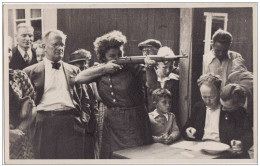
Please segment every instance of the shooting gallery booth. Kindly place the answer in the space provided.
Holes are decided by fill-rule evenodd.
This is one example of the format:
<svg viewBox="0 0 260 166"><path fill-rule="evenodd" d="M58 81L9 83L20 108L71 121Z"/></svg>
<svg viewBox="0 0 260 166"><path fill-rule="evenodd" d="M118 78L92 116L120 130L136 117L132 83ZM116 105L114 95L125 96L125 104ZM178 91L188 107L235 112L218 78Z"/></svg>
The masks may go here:
<svg viewBox="0 0 260 166"><path fill-rule="evenodd" d="M200 100L200 94L196 81L202 73L202 62L204 52L209 51L211 42L211 36L217 29L221 28L230 32L233 36L233 42L230 50L238 52L242 55L245 60L245 64L249 71L253 71L253 9L249 7L245 8L164 8L120 8L116 6L113 8L84 8L83 4L81 8L67 8L50 8L46 5L36 6L20 5L19 8L8 9L9 28L8 35L14 37L16 27L19 23L24 22L30 23L35 29L37 33L41 33L47 29L56 28L63 31L67 36L64 61L68 61L70 54L77 49L82 48L90 51L96 60L93 43L97 37L114 30L120 30L127 38L127 43L125 51L125 56L134 56L141 55L141 51L137 48L137 44L147 39L156 39L161 41L162 45L170 47L176 55L185 54L189 57L180 60L180 75L179 102L180 108L179 112L181 125L185 123L191 113L191 109L195 102Z"/></svg>

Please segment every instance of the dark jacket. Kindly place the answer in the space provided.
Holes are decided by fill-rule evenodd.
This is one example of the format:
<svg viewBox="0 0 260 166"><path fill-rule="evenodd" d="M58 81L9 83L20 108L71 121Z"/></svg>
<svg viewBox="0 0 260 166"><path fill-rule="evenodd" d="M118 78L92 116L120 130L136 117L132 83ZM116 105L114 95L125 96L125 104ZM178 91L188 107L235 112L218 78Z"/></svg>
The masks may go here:
<svg viewBox="0 0 260 166"><path fill-rule="evenodd" d="M91 113L90 104L85 92L80 84L76 83L75 80L76 75L80 72L79 68L76 67L67 63L63 62L64 65L63 70L66 76L66 79L72 101L74 105L78 112L78 116L75 116L75 118L79 124L88 127L88 122L93 120L96 118L91 116L92 114ZM45 74L45 68L44 63L43 61L23 69L31 80L31 82L35 88L36 94L35 104L38 105L42 97L44 92ZM93 132L94 129L87 128L88 132Z"/></svg>
<svg viewBox="0 0 260 166"><path fill-rule="evenodd" d="M242 143L244 150L247 151L253 144L253 132L250 126L250 122L248 116L245 109L242 107L239 108L233 112L223 111L221 107L219 125L219 132L220 142L230 145L230 141L234 139L235 140L240 140ZM189 140L194 140L194 139L188 138L186 134L186 130L188 127L192 127L196 129L195 137L195 140L201 140L204 134L205 123L206 115L206 105L202 102L197 102L193 108L191 116L183 128L182 133L184 139Z"/></svg>
<svg viewBox="0 0 260 166"><path fill-rule="evenodd" d="M27 67L29 66L37 63L36 53L35 50L31 49L32 51L32 58L30 62L30 63L25 62L24 58L23 57L19 51L17 47L15 47L12 49L12 53L13 51L12 57L9 64L9 68L16 70L17 69L22 70Z"/></svg>

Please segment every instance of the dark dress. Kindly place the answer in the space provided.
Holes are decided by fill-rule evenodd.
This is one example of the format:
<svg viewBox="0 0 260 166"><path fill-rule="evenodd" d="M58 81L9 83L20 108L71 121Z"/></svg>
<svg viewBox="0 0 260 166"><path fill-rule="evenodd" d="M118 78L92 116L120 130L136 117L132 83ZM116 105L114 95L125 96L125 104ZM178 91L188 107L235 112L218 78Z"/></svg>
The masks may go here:
<svg viewBox="0 0 260 166"><path fill-rule="evenodd" d="M139 65L125 65L121 70L113 74L107 74L100 77L96 80L99 94L102 99L102 101L107 107L105 111L104 122L103 136L101 148L101 158L112 158L112 152L118 150L142 145L152 143L152 139L151 134L149 118L144 104L144 95L142 90L145 79L145 70L143 66Z"/></svg>
<svg viewBox="0 0 260 166"><path fill-rule="evenodd" d="M25 119L20 116L22 104L25 99L28 98L34 99L35 95L35 93L30 81L26 74L23 71L19 70L11 70L10 68L9 73L9 121L10 129L16 129L23 120L27 120ZM26 134L23 136L15 142L14 143L10 143L10 158L13 159L28 159L34 158L34 156L32 144L31 139L29 136L29 130L25 130L27 131L22 131Z"/></svg>

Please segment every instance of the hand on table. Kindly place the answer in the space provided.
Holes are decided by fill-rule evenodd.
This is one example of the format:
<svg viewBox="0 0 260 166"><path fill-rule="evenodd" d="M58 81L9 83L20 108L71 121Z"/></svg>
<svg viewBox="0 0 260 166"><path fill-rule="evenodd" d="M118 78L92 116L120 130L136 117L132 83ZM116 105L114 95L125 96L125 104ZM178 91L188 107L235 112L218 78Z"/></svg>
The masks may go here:
<svg viewBox="0 0 260 166"><path fill-rule="evenodd" d="M231 140L231 144L230 142L232 148L232 152L235 153L242 153L243 152L242 149L243 149L242 146L242 142L239 140Z"/></svg>
<svg viewBox="0 0 260 166"><path fill-rule="evenodd" d="M191 138L195 139L195 136L194 136L196 132L196 129L192 127L188 127L186 130L186 133L189 138Z"/></svg>
<svg viewBox="0 0 260 166"><path fill-rule="evenodd" d="M167 144L171 144L173 142L174 138L173 137L169 135L168 137L164 138L164 143Z"/></svg>

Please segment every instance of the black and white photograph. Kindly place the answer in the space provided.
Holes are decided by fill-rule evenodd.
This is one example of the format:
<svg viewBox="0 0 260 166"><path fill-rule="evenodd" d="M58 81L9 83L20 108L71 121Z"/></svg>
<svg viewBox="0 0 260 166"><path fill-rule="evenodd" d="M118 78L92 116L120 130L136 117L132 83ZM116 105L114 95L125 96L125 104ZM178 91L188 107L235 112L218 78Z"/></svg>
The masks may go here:
<svg viewBox="0 0 260 166"><path fill-rule="evenodd" d="M8 164L220 164L258 164L258 156L257 79L257 43L258 26L257 21L258 3L240 3L236 2L218 3L80 3L5 3L1 4L3 9L3 106L3 163Z"/></svg>

